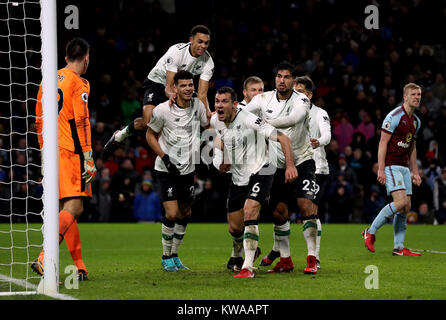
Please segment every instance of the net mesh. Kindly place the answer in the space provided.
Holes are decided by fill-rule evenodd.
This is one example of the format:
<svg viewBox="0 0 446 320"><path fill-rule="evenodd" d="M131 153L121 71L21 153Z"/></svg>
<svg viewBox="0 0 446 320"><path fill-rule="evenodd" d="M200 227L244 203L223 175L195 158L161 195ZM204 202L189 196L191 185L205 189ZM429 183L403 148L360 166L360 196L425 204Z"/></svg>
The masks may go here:
<svg viewBox="0 0 446 320"><path fill-rule="evenodd" d="M0 292L34 291L40 277L31 272L30 265L37 257L42 248L43 241L42 232L42 199L43 191L41 170L40 151L35 128L35 109L37 93L41 79L41 42L40 1L23 0L21 1L0 1Z"/></svg>

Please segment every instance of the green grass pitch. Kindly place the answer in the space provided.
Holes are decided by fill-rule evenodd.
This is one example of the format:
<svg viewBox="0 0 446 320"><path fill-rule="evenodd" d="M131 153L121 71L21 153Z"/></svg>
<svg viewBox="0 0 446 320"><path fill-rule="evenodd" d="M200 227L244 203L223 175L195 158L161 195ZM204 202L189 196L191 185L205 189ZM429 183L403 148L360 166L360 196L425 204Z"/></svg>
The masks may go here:
<svg viewBox="0 0 446 320"><path fill-rule="evenodd" d="M321 248L321 260L322 268L317 275L304 275L303 270L306 263L306 246L302 233L302 225L292 224L290 244L295 269L292 273L276 274L267 274L268 267L258 267L259 259L254 263L257 268L255 279L233 279L234 273L225 268L231 251L231 241L226 224L189 224L179 254L183 262L191 270L182 270L176 273L166 273L161 266L161 224L105 224L79 223L83 257L89 272L90 280L79 284L79 289L68 289L63 285L67 276L64 272L66 267L73 264L65 243L60 248L60 293L82 300L248 300L323 300L327 299L344 300L406 300L411 299L442 300L446 298L446 230L445 226L421 225L408 225L405 245L410 248L429 250L437 252L422 252L422 257L392 257L393 239L393 230L390 224L384 226L377 234L376 253L371 253L365 248L360 234L365 225L323 225ZM272 249L272 224L259 224L261 257ZM365 284L369 275L365 270L368 265L376 266L378 271L378 289L367 289ZM10 269L1 265L10 261L11 251L1 249L0 253L0 275L10 275ZM29 268L27 265L19 265L13 269L13 278L23 277ZM15 246L26 243L26 233L14 232ZM14 249L14 260L26 259L26 249ZM10 235L0 233L0 247L10 244ZM46 297L38 296L0 297L0 299L40 299ZM34 260L41 249L31 248L29 260ZM39 231L27 234L30 240L39 238ZM0 292L9 290L5 282L0 282ZM0 230L9 230L9 224L2 224ZM39 279L33 279L28 282L37 283ZM24 225L14 227L23 230Z"/></svg>

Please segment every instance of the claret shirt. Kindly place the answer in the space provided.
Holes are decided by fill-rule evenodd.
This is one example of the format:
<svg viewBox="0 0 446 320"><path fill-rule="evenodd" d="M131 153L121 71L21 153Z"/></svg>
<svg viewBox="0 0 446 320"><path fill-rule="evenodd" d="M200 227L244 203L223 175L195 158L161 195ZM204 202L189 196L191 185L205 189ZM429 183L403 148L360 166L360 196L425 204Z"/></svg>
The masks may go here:
<svg viewBox="0 0 446 320"><path fill-rule="evenodd" d="M390 112L385 118L382 125L382 131L392 135L387 147L387 151L385 161L385 166L398 165L408 167L409 163L410 152L412 148L412 144L416 141L417 133L421 125L420 119L414 114L410 117L407 113L402 105L401 105Z"/></svg>

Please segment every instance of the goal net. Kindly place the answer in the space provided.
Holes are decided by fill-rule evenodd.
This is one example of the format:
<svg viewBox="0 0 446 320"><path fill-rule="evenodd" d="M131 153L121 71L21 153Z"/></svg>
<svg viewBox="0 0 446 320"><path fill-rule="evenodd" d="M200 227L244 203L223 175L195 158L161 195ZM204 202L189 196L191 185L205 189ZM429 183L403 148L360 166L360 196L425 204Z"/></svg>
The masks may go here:
<svg viewBox="0 0 446 320"><path fill-rule="evenodd" d="M13 294L34 294L41 279L39 275L33 273L30 267L32 262L37 258L44 245L44 220L44 202L44 185L41 168L41 154L35 127L35 110L37 94L42 78L43 63L42 16L41 4L39 0L0 1L0 295ZM57 62L57 55L53 59Z"/></svg>

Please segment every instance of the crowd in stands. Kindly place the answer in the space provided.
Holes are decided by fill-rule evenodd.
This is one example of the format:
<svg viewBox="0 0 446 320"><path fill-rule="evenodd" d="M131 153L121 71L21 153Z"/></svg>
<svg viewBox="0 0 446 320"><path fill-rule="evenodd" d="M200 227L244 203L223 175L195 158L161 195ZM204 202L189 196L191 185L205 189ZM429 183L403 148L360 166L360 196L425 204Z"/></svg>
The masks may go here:
<svg viewBox="0 0 446 320"><path fill-rule="evenodd" d="M287 60L296 65L296 75L309 75L315 83L313 103L325 109L331 117L332 140L326 148L330 169L330 178L319 214L322 221L330 223L370 223L388 200L385 188L377 182L377 154L382 122L386 114L402 103L402 87L409 82L415 82L423 87L422 103L417 113L422 123L416 143L422 184L414 188L409 223L446 223L446 47L439 45L446 34L446 0L436 2L393 0L381 6L379 30L366 30L363 21L365 4L361 1L349 2L347 6L336 0L254 1L235 1L177 1L171 8L163 8L164 2L152 1L108 1L106 6L100 1L90 1L87 17L89 30L83 29L78 33L91 44L90 67L85 77L91 82L91 93L89 103L94 155L98 174L93 186L93 198L88 202L81 221L160 221L163 209L156 194L158 186L153 170L155 155L146 143L144 135L132 136L109 160L101 158L103 147L115 130L124 127L142 106L142 83L150 70L171 44L188 41L188 31L194 24L205 24L212 30L210 51L215 63L214 77L211 81L208 98L212 110L215 90L222 86L232 86L242 100L242 80L255 74L264 80L266 91L274 88L273 69L280 61ZM226 221L225 209L227 177L220 174L211 166L200 164L196 174L196 196L192 217L193 221ZM8 174L0 167L0 179L8 179ZM269 221L272 215L262 214L261 221ZM435 33L432 26L422 21L435 21ZM0 162L8 161L2 152ZM299 220L297 209L292 219Z"/></svg>

